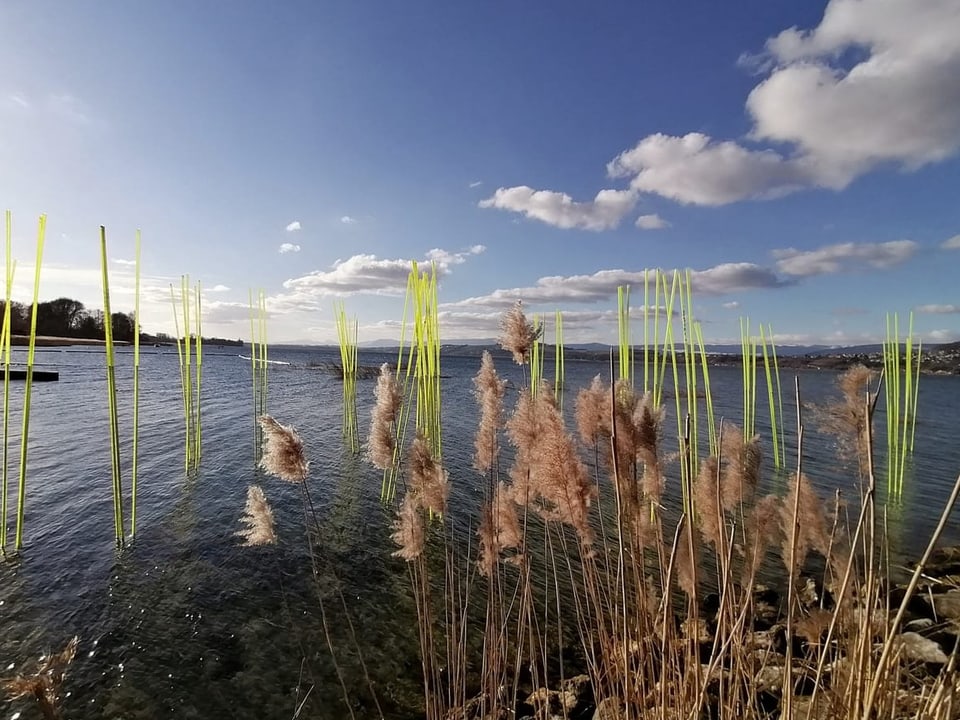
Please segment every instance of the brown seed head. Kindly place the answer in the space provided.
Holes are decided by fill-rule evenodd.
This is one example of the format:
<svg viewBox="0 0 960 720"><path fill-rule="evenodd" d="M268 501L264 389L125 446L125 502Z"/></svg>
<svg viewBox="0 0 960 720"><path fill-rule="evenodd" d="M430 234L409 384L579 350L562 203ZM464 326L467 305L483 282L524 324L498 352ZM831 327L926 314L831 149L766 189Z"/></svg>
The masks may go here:
<svg viewBox="0 0 960 720"><path fill-rule="evenodd" d="M282 425L269 415L264 415L257 418L264 433L265 446L259 466L266 472L288 482L297 483L304 482L308 476L309 464L305 457L302 439L297 431L291 426Z"/></svg>

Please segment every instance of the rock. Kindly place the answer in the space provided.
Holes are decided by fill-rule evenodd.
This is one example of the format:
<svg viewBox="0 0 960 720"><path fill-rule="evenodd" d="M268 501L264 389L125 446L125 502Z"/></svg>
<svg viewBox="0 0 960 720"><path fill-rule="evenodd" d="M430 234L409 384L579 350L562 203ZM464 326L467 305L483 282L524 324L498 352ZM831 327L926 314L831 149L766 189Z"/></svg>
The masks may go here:
<svg viewBox="0 0 960 720"><path fill-rule="evenodd" d="M916 632L921 630L925 630L934 625L934 621L929 618L918 618L905 624L905 630L912 632Z"/></svg>
<svg viewBox="0 0 960 720"><path fill-rule="evenodd" d="M778 690L782 690L784 677L784 666L772 665L768 665L761 668L754 679L755 689L760 692Z"/></svg>
<svg viewBox="0 0 960 720"><path fill-rule="evenodd" d="M621 720L624 716L621 707L620 701L614 697L603 699L598 705L593 716L593 720Z"/></svg>
<svg viewBox="0 0 960 720"><path fill-rule="evenodd" d="M915 632L906 632L901 634L900 639L903 644L905 657L911 660L936 664L945 664L949 659L939 644Z"/></svg>
<svg viewBox="0 0 960 720"><path fill-rule="evenodd" d="M834 717L830 712L829 704L823 694L820 694L811 709L811 697L807 696L795 696L792 700L792 705L793 717L797 719L824 720Z"/></svg>
<svg viewBox="0 0 960 720"><path fill-rule="evenodd" d="M933 606L939 620L949 619L952 620L960 620L960 590L951 590L945 593L937 594L933 595Z"/></svg>

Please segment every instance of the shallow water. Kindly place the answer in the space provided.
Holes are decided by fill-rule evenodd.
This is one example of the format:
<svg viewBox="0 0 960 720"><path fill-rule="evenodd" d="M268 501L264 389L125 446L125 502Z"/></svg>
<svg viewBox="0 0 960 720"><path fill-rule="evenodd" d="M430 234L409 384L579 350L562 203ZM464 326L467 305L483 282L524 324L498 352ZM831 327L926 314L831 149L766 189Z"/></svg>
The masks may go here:
<svg viewBox="0 0 960 720"><path fill-rule="evenodd" d="M183 423L177 354L165 348L145 350L142 357L138 529L135 542L120 552L114 549L104 356L98 349L38 350L37 367L60 369L61 381L33 385L24 553L0 563L0 676L6 676L77 633L81 647L65 685L69 718L289 718L309 688L305 716L340 718L348 715L319 621L317 589L311 583L299 489L262 476L254 469L251 367L233 348L204 349L203 402L203 456L199 472L186 476L183 465ZM270 358L291 364L271 366L268 408L277 418L300 428L312 463L310 486L322 530L317 552L321 575L320 591L340 669L360 717L375 716L359 658L364 660L386 715L412 718L421 694L414 611L407 592L408 578L401 562L390 557L389 518L379 503L380 473L342 448L340 382L307 364L337 359L331 351L313 348L275 348ZM921 381L916 453L910 462L902 503L889 505L889 529L895 557L915 556L923 547L960 468L960 444L954 416L960 404L960 378L929 377ZM480 497L479 478L470 466L476 414L471 388L478 358L444 359L444 451L457 507L469 512ZM275 511L281 543L274 548L243 548L235 535L249 483L261 483ZM857 489L831 452L832 440L805 429L804 465L825 498L838 486L852 499ZM718 416L739 420L740 369L715 368L710 375ZM131 432L131 353L123 349L117 361L124 460L129 465ZM568 362L565 407L571 411L576 390L607 370L605 363ZM23 383L11 386L10 485L16 484ZM800 374L804 402L820 402L832 394L833 374L808 372ZM358 382L361 434L368 424L373 381ZM792 379L784 375L784 412L792 428L795 415ZM758 429L765 434L766 398L762 380L758 390ZM500 362L497 368L518 387L523 380L517 368ZM796 463L795 432L788 428L786 442L790 467ZM361 353L361 363L373 365L396 357ZM3 718L34 711L19 703L7 706ZM766 472L769 487L782 487L785 475ZM960 542L960 520L949 528L947 541ZM668 436L677 425L671 415L666 424Z"/></svg>

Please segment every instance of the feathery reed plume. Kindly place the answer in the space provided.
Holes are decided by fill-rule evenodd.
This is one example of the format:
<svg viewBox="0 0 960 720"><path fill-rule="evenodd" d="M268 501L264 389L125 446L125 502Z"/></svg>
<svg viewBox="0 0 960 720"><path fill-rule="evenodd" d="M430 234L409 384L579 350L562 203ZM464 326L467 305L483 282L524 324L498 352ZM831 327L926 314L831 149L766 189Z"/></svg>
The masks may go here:
<svg viewBox="0 0 960 720"><path fill-rule="evenodd" d="M695 507L701 533L706 542L712 543L718 552L722 549L721 530L724 523L720 513L718 498L719 463L716 457L710 456L701 465L694 486Z"/></svg>
<svg viewBox="0 0 960 720"><path fill-rule="evenodd" d="M838 437L840 455L847 460L856 458L861 465L868 452L866 428L867 418L867 393L876 373L862 365L856 365L841 374L836 383L842 394L841 400L817 408L816 417L821 429ZM866 467L861 467L861 472L865 471Z"/></svg>
<svg viewBox="0 0 960 720"><path fill-rule="evenodd" d="M829 552L829 535L821 502L806 475L795 473L786 499L781 508L781 525L784 533L783 548L783 559L787 572L795 572L801 569L810 550L816 550L826 558ZM794 567L790 568L790 548L793 543L794 527L794 519L793 515L795 503L797 503L797 533L794 554Z"/></svg>
<svg viewBox="0 0 960 720"><path fill-rule="evenodd" d="M247 526L235 533L244 539L243 545L250 546L271 545L276 543L276 537L274 529L274 517L271 509L262 490L259 486L251 485L248 490L244 513L239 520Z"/></svg>
<svg viewBox="0 0 960 720"><path fill-rule="evenodd" d="M605 426L609 426L608 417L609 413L608 402L608 395L603 386L600 376L596 375L593 379L589 388L580 388L575 401L575 420L579 435L584 445L592 445L598 442L604 432Z"/></svg>
<svg viewBox="0 0 960 720"><path fill-rule="evenodd" d="M721 476L721 484L720 491L723 511L733 511L740 503L752 497L759 483L762 456L759 435L746 440L740 430L736 425L724 423L723 434L721 441L724 466Z"/></svg>
<svg viewBox="0 0 960 720"><path fill-rule="evenodd" d="M510 471L514 482L514 498L519 503L530 503L533 509L547 520L557 520L574 528L584 546L591 545L593 536L587 514L596 487L590 482L585 466L577 454L573 439L566 431L563 420L551 394L543 387L533 397L528 389L522 392L516 411L507 424L508 436L517 450L514 466Z"/></svg>
<svg viewBox="0 0 960 720"><path fill-rule="evenodd" d="M304 455L303 443L298 431L291 426L282 425L269 415L262 415L258 419L264 434L265 446L260 466L264 471L287 482L298 483L306 481L309 470L309 464Z"/></svg>
<svg viewBox="0 0 960 720"><path fill-rule="evenodd" d="M739 548L745 560L743 571L745 580L749 585L750 579L754 578L762 563L767 548L775 543L774 533L781 510L781 502L778 496L771 494L763 497L755 504L746 520L744 535L747 539L747 546Z"/></svg>
<svg viewBox="0 0 960 720"><path fill-rule="evenodd" d="M478 533L480 540L480 555L478 563L481 574L490 577L501 554L506 550L518 550L523 542L523 533L517 511L517 506L511 496L511 490L501 481L497 486L490 501L484 505ZM519 555L515 554L506 558L508 562L519 562Z"/></svg>
<svg viewBox="0 0 960 720"><path fill-rule="evenodd" d="M410 448L409 456L410 486L407 497L418 506L434 514L441 515L445 513L449 488L447 472L433 455L429 440L419 431Z"/></svg>
<svg viewBox="0 0 960 720"><path fill-rule="evenodd" d="M408 493L402 502L393 525L395 531L390 537L400 548L392 554L409 562L418 559L424 550L425 536L423 520L416 501L414 497Z"/></svg>
<svg viewBox="0 0 960 720"><path fill-rule="evenodd" d="M694 597L696 593L696 560L693 554L695 548L699 546L696 529L691 526L690 530L694 535L693 542L689 542L685 531L677 536L675 559L677 583L682 590L690 597Z"/></svg>
<svg viewBox="0 0 960 720"><path fill-rule="evenodd" d="M481 366L474 380L475 394L481 409L481 416L475 439L475 448L474 467L481 472L489 472L494 465L498 454L497 436L502 423L503 405L506 383L497 376L492 357L488 351L483 351Z"/></svg>
<svg viewBox="0 0 960 720"><path fill-rule="evenodd" d="M402 404L402 394L395 375L391 370L389 364L385 363L381 366L375 389L376 402L371 415L370 436L368 442L368 457L374 466L382 470L388 470L392 468L395 459L396 441L396 424Z"/></svg>
<svg viewBox="0 0 960 720"><path fill-rule="evenodd" d="M512 353L515 362L522 365L528 360L531 349L542 330L542 325L538 328L528 321L522 309L522 304L519 300L515 305L502 316L500 324L501 334L499 341L500 347Z"/></svg>
<svg viewBox="0 0 960 720"><path fill-rule="evenodd" d="M78 636L71 639L60 653L43 657L35 671L28 675L18 675L13 678L1 681L0 684L11 701L23 698L34 697L45 720L57 720L61 718L59 693L68 668L74 659L78 643Z"/></svg>
<svg viewBox="0 0 960 720"><path fill-rule="evenodd" d="M664 479L660 468L659 441L660 432L665 415L663 406L656 407L653 396L648 392L643 395L640 402L636 405L633 414L633 425L635 429L638 457L644 465L643 484L643 490L646 497L652 502L659 502L663 489Z"/></svg>

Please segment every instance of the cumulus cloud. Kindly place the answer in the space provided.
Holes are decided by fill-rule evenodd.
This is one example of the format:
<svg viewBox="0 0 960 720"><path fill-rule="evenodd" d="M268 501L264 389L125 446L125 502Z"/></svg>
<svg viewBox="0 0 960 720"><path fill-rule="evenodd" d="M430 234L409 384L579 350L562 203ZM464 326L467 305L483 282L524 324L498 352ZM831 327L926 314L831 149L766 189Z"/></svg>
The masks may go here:
<svg viewBox="0 0 960 720"><path fill-rule="evenodd" d="M445 307L488 307L509 308L519 299L532 304L590 303L606 301L615 296L619 285L643 286L645 272L653 280L655 270L630 271L621 269L607 269L587 275L555 276L540 277L533 286L498 289L486 295L473 297L445 305ZM727 263L703 270L690 272L694 291L702 294L717 295L748 290L782 287L790 283L778 277L773 270L751 263Z"/></svg>
<svg viewBox="0 0 960 720"><path fill-rule="evenodd" d="M285 242L280 245L279 250L279 254L295 253L300 252L301 248L300 244L288 243Z"/></svg>
<svg viewBox="0 0 960 720"><path fill-rule="evenodd" d="M729 310L737 309L741 306L739 301L731 301L723 303L722 307L726 309L731 309Z"/></svg>
<svg viewBox="0 0 960 720"><path fill-rule="evenodd" d="M645 230L654 230L668 228L671 224L662 218L657 214L648 214L639 216L636 221L636 227Z"/></svg>
<svg viewBox="0 0 960 720"><path fill-rule="evenodd" d="M407 279L414 260L408 259L384 259L372 254L357 254L345 260L337 260L329 270L315 271L302 276L286 280L282 285L288 292L284 297L293 305L311 298L357 294L386 295L401 295L406 291ZM440 276L449 273L454 266L461 265L471 257L483 253L486 248L482 245L475 245L463 251L454 252L436 248L429 250L422 262L434 262Z"/></svg>
<svg viewBox="0 0 960 720"><path fill-rule="evenodd" d="M478 203L481 208L495 208L520 213L528 217L562 229L576 228L597 231L611 229L619 225L622 219L633 207L637 199L635 192L607 189L599 191L592 201L575 202L568 194L545 190L535 190L527 186L497 188L494 195Z"/></svg>
<svg viewBox="0 0 960 720"><path fill-rule="evenodd" d="M301 230L302 227L300 221L292 221L284 227L287 232L295 232Z"/></svg>
<svg viewBox="0 0 960 720"><path fill-rule="evenodd" d="M867 266L878 269L887 269L903 263L914 255L918 249L918 244L908 239L879 243L843 243L826 246L810 251L802 251L791 248L772 251L779 271L792 276L809 276L825 274L833 274L845 271L860 269Z"/></svg>
<svg viewBox="0 0 960 720"><path fill-rule="evenodd" d="M960 5L954 0L830 0L819 24L811 29L790 28L767 40L763 53L747 61L762 77L746 98L745 107L752 124L746 142L718 139L699 133L680 135L654 134L643 138L608 164L608 175L629 181L629 191L659 195L681 203L714 206L745 200L773 198L810 187L840 190L862 175L887 164L909 171L954 156L960 148L960 47ZM508 198L493 197L482 207L502 207L563 227L586 227L572 218L592 216L593 203L575 204L563 193L533 190L523 186L499 190L513 194ZM618 223L593 221L591 229L608 229ZM565 215L555 208L572 205Z"/></svg>
<svg viewBox="0 0 960 720"><path fill-rule="evenodd" d="M347 215L345 215L340 218L340 223L347 225L354 225L359 221L354 217Z"/></svg>
<svg viewBox="0 0 960 720"><path fill-rule="evenodd" d="M207 290L210 292L216 292L216 293L229 291L231 289L227 286L222 284L217 284Z"/></svg>
<svg viewBox="0 0 960 720"><path fill-rule="evenodd" d="M953 314L960 313L960 305L950 304L927 304L915 307L915 312L927 314Z"/></svg>
<svg viewBox="0 0 960 720"><path fill-rule="evenodd" d="M944 241L941 245L941 249L952 250L956 250L960 249L960 233Z"/></svg>

